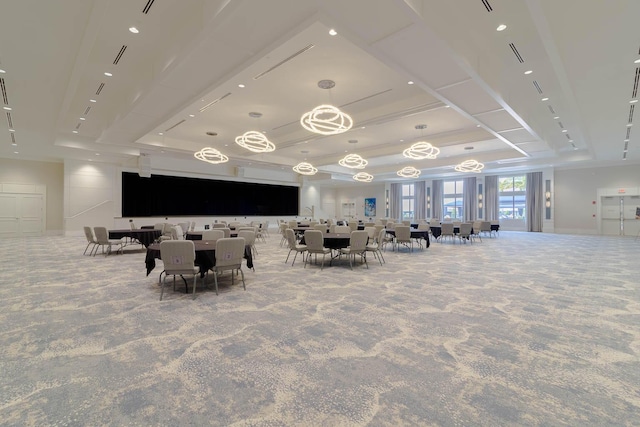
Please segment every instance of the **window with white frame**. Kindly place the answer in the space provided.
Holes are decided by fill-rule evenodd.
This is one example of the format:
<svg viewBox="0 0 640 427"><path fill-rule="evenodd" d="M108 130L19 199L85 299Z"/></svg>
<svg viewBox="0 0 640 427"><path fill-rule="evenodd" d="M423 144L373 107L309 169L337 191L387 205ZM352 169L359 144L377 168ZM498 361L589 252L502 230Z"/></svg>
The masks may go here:
<svg viewBox="0 0 640 427"><path fill-rule="evenodd" d="M413 183L411 184L402 184L402 220L411 220L414 218L415 204L415 187Z"/></svg>
<svg viewBox="0 0 640 427"><path fill-rule="evenodd" d="M499 177L498 188L499 186L499 219L517 219L524 220L526 211L526 175L518 175L520 176Z"/></svg>
<svg viewBox="0 0 640 427"><path fill-rule="evenodd" d="M443 218L448 219L462 219L463 215L463 180L443 181Z"/></svg>

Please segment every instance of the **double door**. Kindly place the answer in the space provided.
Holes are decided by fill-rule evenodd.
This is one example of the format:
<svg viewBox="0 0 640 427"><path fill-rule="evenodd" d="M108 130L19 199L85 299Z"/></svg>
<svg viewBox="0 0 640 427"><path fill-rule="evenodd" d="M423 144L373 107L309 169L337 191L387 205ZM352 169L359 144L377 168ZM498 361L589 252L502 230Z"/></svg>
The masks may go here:
<svg viewBox="0 0 640 427"><path fill-rule="evenodd" d="M44 211L43 194L38 194L0 193L0 237L39 236L43 234L45 224L44 221Z"/></svg>

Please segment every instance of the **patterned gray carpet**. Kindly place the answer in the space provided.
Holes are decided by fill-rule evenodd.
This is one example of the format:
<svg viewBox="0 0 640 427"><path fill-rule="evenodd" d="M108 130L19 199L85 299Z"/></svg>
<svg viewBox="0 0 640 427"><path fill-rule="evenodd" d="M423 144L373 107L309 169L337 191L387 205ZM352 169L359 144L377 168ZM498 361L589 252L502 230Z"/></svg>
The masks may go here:
<svg viewBox="0 0 640 427"><path fill-rule="evenodd" d="M325 268L283 263L287 253L276 234L259 244L254 273L245 269L247 292L224 276L219 297L211 290L199 289L195 301L179 286L159 302L158 276L162 263L146 278L143 250L130 246L124 255L83 257L84 238L56 237L0 240L0 314L0 424L16 426L185 425L280 426L514 426L640 426L640 243L628 238L501 232L499 237L472 244L434 244L427 250L385 252L386 265L369 258L369 269L359 264L352 272L346 263Z"/></svg>

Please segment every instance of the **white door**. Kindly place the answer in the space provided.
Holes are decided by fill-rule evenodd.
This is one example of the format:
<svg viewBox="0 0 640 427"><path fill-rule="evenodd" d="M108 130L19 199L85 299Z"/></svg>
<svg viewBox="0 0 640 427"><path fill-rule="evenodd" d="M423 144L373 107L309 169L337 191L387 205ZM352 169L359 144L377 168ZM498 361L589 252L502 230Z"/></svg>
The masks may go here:
<svg viewBox="0 0 640 427"><path fill-rule="evenodd" d="M601 199L601 233L605 235L621 235L621 200L619 196L603 196Z"/></svg>
<svg viewBox="0 0 640 427"><path fill-rule="evenodd" d="M41 236L44 230L43 197L41 194L24 194L0 193L0 237L37 236Z"/></svg>

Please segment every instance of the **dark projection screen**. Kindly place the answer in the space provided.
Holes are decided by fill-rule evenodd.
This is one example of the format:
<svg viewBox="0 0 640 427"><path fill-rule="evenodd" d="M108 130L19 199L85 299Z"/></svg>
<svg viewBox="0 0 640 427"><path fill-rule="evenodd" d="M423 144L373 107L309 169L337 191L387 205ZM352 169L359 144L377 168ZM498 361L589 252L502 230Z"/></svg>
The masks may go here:
<svg viewBox="0 0 640 427"><path fill-rule="evenodd" d="M136 173L122 172L122 217L175 216L261 216L298 215L299 187L191 178L157 175L153 175L149 178L142 178Z"/></svg>

